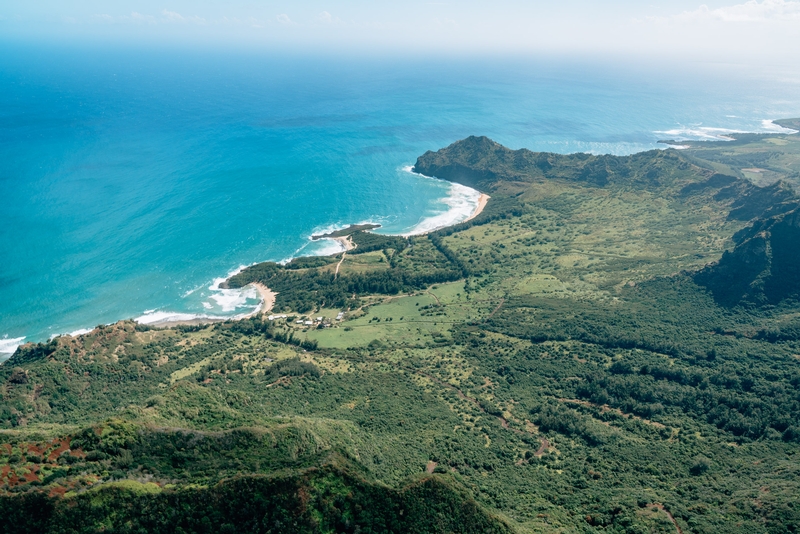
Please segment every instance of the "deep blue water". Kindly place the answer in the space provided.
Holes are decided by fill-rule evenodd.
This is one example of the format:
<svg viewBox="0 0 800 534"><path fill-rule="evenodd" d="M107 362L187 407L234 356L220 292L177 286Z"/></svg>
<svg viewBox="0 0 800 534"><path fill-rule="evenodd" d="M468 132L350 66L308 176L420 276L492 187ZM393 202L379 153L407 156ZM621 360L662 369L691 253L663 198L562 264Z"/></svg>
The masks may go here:
<svg viewBox="0 0 800 534"><path fill-rule="evenodd" d="M738 68L626 66L536 61L355 60L271 57L266 55L75 49L27 49L9 46L0 57L0 196L3 212L0 240L0 348L7 352L21 340L35 341L128 317L160 317L175 313L231 316L251 310L258 302L254 294L211 290L217 280L244 264L335 251L333 242L309 242L311 233L362 221L381 222L383 232L404 233L467 217L474 199L470 192L402 170L428 149L434 150L473 133L487 135L511 147L560 152L630 153L658 147L657 139L716 135L716 128L761 132L765 120L800 115L798 83Z"/></svg>

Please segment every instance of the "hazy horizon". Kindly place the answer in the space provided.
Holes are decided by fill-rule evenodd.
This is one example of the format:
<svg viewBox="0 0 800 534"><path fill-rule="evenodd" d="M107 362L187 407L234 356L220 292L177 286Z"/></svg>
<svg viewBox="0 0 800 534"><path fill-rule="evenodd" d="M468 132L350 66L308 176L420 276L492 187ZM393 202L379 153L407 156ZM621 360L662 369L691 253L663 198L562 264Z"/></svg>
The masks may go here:
<svg viewBox="0 0 800 534"><path fill-rule="evenodd" d="M765 0L701 2L691 1L639 3L624 1L603 3L575 0L556 4L529 3L513 0L496 3L409 2L393 5L351 1L289 3L272 1L257 5L244 1L191 3L184 0L165 2L128 0L111 4L96 1L40 2L0 6L0 34L6 43L78 43L103 46L180 47L255 51L276 53L363 56L375 55L436 56L518 56L662 60L784 67L800 64L800 1Z"/></svg>

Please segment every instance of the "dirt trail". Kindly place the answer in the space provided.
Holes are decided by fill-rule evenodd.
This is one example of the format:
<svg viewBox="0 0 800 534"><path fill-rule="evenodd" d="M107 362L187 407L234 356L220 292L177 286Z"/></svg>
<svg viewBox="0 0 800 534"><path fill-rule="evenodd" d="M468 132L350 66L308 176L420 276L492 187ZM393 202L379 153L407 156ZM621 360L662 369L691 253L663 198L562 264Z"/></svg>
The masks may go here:
<svg viewBox="0 0 800 534"><path fill-rule="evenodd" d="M282 376L284 377L281 377L277 380L276 381L264 386L264 388L269 388L278 385L287 385L291 383L291 378L287 376Z"/></svg>
<svg viewBox="0 0 800 534"><path fill-rule="evenodd" d="M430 294L436 301L437 305L440 305L441 307L441 303L439 299L434 293L429 290L426 290L426 293Z"/></svg>
<svg viewBox="0 0 800 534"><path fill-rule="evenodd" d="M500 302L497 306L486 319L487 320L491 319L501 308L504 304L505 302L505 298L501 298Z"/></svg>
<svg viewBox="0 0 800 534"><path fill-rule="evenodd" d="M339 262L337 263L335 271L335 275L334 279L335 281L338 277L340 267L342 264L346 256L346 251L342 253L342 256Z"/></svg>
<svg viewBox="0 0 800 534"><path fill-rule="evenodd" d="M335 275L334 279L338 278L339 271L342 264L346 256L347 251L355 249L357 245L353 243L349 236L342 238L336 238L335 240L343 245L346 249L342 252L342 256L340 260L337 264L335 271Z"/></svg>
<svg viewBox="0 0 800 534"><path fill-rule="evenodd" d="M659 503L652 503L647 505L647 507L653 507L665 513L674 526L676 530L677 534L683 534L683 532L672 514L665 508L663 504Z"/></svg>

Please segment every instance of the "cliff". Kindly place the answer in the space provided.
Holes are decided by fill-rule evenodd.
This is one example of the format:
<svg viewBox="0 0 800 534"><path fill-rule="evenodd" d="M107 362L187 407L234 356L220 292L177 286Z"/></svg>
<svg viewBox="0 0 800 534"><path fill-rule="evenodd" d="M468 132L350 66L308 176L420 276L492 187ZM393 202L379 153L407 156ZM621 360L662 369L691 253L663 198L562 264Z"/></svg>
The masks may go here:
<svg viewBox="0 0 800 534"><path fill-rule="evenodd" d="M746 304L756 305L775 304L787 299L800 297L800 207L789 212L758 221L735 237L738 243L732 251L725 252L720 261L699 272L694 278L711 291L718 302L725 305Z"/></svg>

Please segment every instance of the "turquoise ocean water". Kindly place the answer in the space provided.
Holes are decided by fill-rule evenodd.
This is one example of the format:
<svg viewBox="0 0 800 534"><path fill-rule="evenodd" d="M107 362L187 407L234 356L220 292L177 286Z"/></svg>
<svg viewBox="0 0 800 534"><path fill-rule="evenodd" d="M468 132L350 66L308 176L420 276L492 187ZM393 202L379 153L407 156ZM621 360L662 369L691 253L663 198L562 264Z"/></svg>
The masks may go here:
<svg viewBox="0 0 800 534"><path fill-rule="evenodd" d="M336 243L309 240L311 234L359 222L378 222L386 233L412 233L465 219L475 206L476 192L407 172L418 155L472 134L487 135L510 147L559 152L628 153L655 148L663 138L711 138L729 131L765 131L773 128L768 119L800 115L800 84L775 72L757 74L733 67L656 67L548 61L434 60L346 60L249 54L79 49L29 49L8 45L0 58L0 196L3 216L0 231L0 352L10 353L16 345L135 316L146 322L168 317L233 316L252 310L259 303L253 290L221 291L216 284L236 269L254 262L336 252Z"/></svg>

